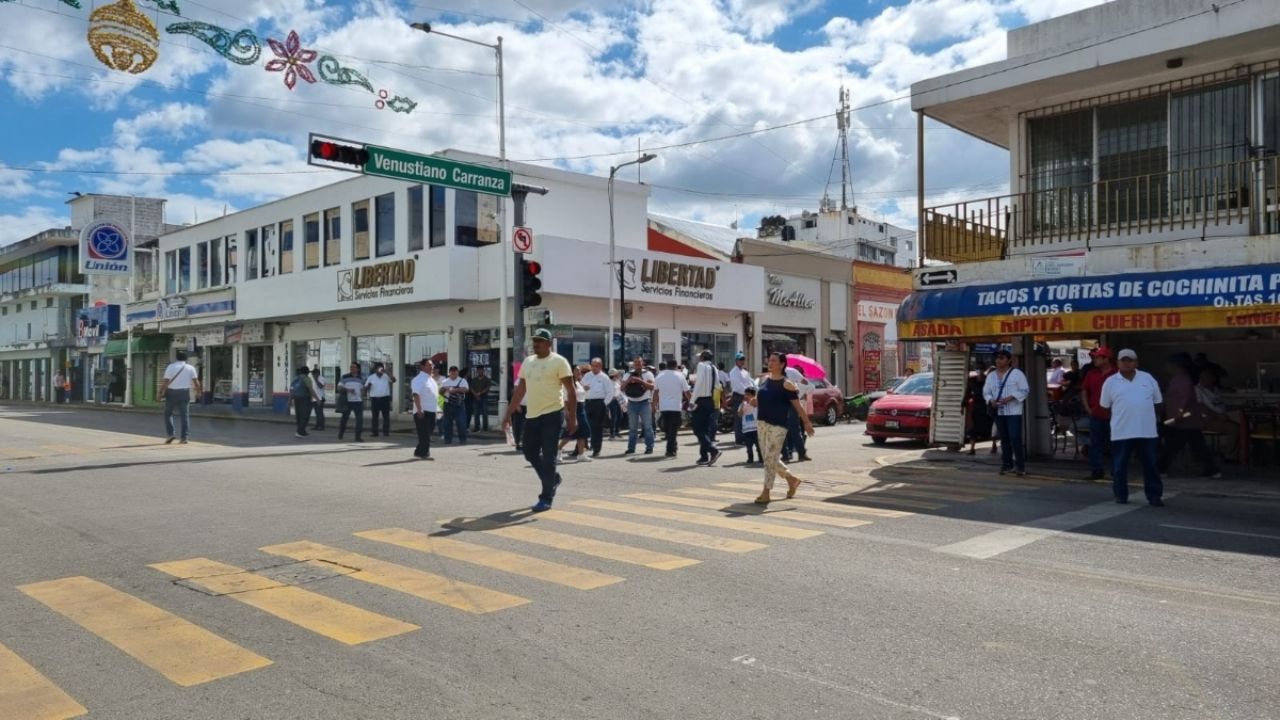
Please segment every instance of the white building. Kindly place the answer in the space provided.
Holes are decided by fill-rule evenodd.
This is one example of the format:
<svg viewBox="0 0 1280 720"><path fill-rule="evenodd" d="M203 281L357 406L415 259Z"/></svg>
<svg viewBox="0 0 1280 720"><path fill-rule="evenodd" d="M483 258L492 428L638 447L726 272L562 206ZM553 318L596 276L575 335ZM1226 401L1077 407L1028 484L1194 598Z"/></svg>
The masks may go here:
<svg viewBox="0 0 1280 720"><path fill-rule="evenodd" d="M915 271L915 291L898 317L902 337L951 341L1013 340L1034 383L1044 383L1031 344L1033 338L1085 338L1137 349L1148 368L1159 372L1164 356L1177 352L1203 353L1228 371L1229 406L1242 410L1280 400L1280 226L1280 3L1270 0L1214 2L1210 0L1116 1L1009 32L1007 60L922 81L912 87L912 103L922 124L926 116L1008 150L1011 194L921 209L925 256L952 264ZM1043 393L1036 391L1031 445L1041 450L1049 443ZM959 411L934 415L939 440L955 442L963 430ZM963 373L963 364L940 358L938 364ZM959 397L947 397L938 408L960 407ZM919 150L921 176L928 147Z"/></svg>
<svg viewBox="0 0 1280 720"><path fill-rule="evenodd" d="M406 407L411 366L424 357L500 373L497 297L513 272L498 241L511 236L511 209L500 218L498 201L491 196L369 176L360 176L170 233L160 239L163 282L156 299L131 305L127 318L151 333L171 334L173 346L191 348L213 400L285 408L291 367L320 365L331 379L345 372L349 362L384 362L403 380L395 407ZM617 180L615 187L617 258L625 264L625 304L615 305L619 328L626 322L626 355L687 358L704 347L740 347L744 313L759 309L758 289L761 269L650 251L647 246L647 187ZM525 222L536 235L532 258L541 262L543 307L552 310L557 350L574 362L606 355L609 211L605 179L543 167L515 164L515 182L548 188L546 196L530 195ZM493 164L492 158L448 152L453 159Z"/></svg>
<svg viewBox="0 0 1280 720"><path fill-rule="evenodd" d="M0 249L0 399L47 401L56 398L53 378L67 366L76 346L74 315L82 307L89 290L78 264L78 234L69 228L45 231Z"/></svg>
<svg viewBox="0 0 1280 720"><path fill-rule="evenodd" d="M761 227L759 234L760 239L787 242L798 241L822 247L827 253L861 261L907 268L915 267L917 258L916 232L879 220L870 219L862 215L854 208L841 210L834 207L825 207L817 213L807 211L785 218L785 225Z"/></svg>

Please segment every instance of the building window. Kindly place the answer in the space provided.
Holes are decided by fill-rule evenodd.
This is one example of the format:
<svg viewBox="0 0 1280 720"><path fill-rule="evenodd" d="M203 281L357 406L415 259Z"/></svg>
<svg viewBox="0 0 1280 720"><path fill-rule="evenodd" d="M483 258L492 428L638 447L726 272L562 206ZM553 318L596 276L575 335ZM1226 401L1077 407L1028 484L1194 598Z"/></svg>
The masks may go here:
<svg viewBox="0 0 1280 720"><path fill-rule="evenodd" d="M803 221L803 228L808 229L816 228L816 220L811 220L807 219Z"/></svg>
<svg viewBox="0 0 1280 720"><path fill-rule="evenodd" d="M376 247L376 257L385 257L395 253L395 193L388 193L375 198L375 204L376 222L375 227Z"/></svg>
<svg viewBox="0 0 1280 720"><path fill-rule="evenodd" d="M15 313L20 313L23 311L23 307L21 303L17 303L14 307L15 307Z"/></svg>
<svg viewBox="0 0 1280 720"><path fill-rule="evenodd" d="M314 269L320 266L320 226L319 213L307 215L303 217L304 227L304 263L305 269Z"/></svg>
<svg viewBox="0 0 1280 720"><path fill-rule="evenodd" d="M676 359L684 362L690 369L697 366L699 354L704 350L711 350L713 354L713 360L718 366L722 365L727 369L733 365L736 352L736 336L731 334L703 333L686 333L682 336L681 349L681 357Z"/></svg>
<svg viewBox="0 0 1280 720"><path fill-rule="evenodd" d="M446 240L446 191L444 187L436 186L430 186L430 224L429 228L430 232L429 247L444 247Z"/></svg>
<svg viewBox="0 0 1280 720"><path fill-rule="evenodd" d="M293 254L294 244L294 229L292 220L280 222L280 274L292 273L294 268Z"/></svg>
<svg viewBox="0 0 1280 720"><path fill-rule="evenodd" d="M1097 143L1099 194L1098 204L1102 223L1124 222L1163 216L1167 205L1167 187L1163 175L1168 171L1168 97L1162 95L1098 108L1097 114ZM1159 178L1142 177L1159 174Z"/></svg>
<svg viewBox="0 0 1280 720"><path fill-rule="evenodd" d="M1246 205L1252 179L1252 169L1244 166L1249 157L1249 83L1238 82L1174 94L1172 98L1169 130L1171 145L1170 163L1172 190L1175 200L1182 201L1181 212L1202 212L1214 209L1215 204L1235 209ZM1219 193L1216 203L1206 204L1206 190Z"/></svg>
<svg viewBox="0 0 1280 720"><path fill-rule="evenodd" d="M247 261L246 280L253 280L258 278L258 260L259 254L258 231L255 229L245 231L246 253Z"/></svg>
<svg viewBox="0 0 1280 720"><path fill-rule="evenodd" d="M260 241L261 255L260 264L262 278L270 277L276 274L275 263L278 247L277 237L278 227L274 224L261 227Z"/></svg>
<svg viewBox="0 0 1280 720"><path fill-rule="evenodd" d="M425 220L424 197L424 186L418 185L408 188L408 252L422 250L424 246L424 226Z"/></svg>
<svg viewBox="0 0 1280 720"><path fill-rule="evenodd" d="M185 247L178 250L178 264L179 292L184 293L189 292L191 288L191 247Z"/></svg>
<svg viewBox="0 0 1280 720"><path fill-rule="evenodd" d="M369 233L369 201L365 200L352 204L353 222L353 260L367 260L370 256Z"/></svg>
<svg viewBox="0 0 1280 720"><path fill-rule="evenodd" d="M340 244L341 234L340 208L332 208L324 211L324 236L325 240L324 253L324 266L336 265L341 262Z"/></svg>
<svg viewBox="0 0 1280 720"><path fill-rule="evenodd" d="M360 365L362 375L368 376L372 372L374 363L382 363L389 371L394 372L393 360L394 346L396 335L378 335L376 336L361 336L353 339L354 347L354 361Z"/></svg>
<svg viewBox="0 0 1280 720"><path fill-rule="evenodd" d="M498 241L498 231L496 214L497 208L496 197L488 195L483 195L470 191L455 191L455 245L475 247L493 244Z"/></svg>
<svg viewBox="0 0 1280 720"><path fill-rule="evenodd" d="M46 299L46 308L50 308L54 307L54 298L50 297Z"/></svg>
<svg viewBox="0 0 1280 720"><path fill-rule="evenodd" d="M215 287L221 286L226 284L226 279L224 278L222 257L223 249L223 238L215 238L209 242L209 282L210 286Z"/></svg>
<svg viewBox="0 0 1280 720"><path fill-rule="evenodd" d="M209 242L202 242L197 245L197 272L196 281L197 289L204 289L208 287L209 257Z"/></svg>
<svg viewBox="0 0 1280 720"><path fill-rule="evenodd" d="M225 246L226 260L225 267L227 284L234 284L237 280L237 269L238 265L237 250L237 241L235 235L230 235L225 238Z"/></svg>
<svg viewBox="0 0 1280 720"><path fill-rule="evenodd" d="M167 251L165 255L165 296L174 295L177 291L177 278L178 268L176 251Z"/></svg>

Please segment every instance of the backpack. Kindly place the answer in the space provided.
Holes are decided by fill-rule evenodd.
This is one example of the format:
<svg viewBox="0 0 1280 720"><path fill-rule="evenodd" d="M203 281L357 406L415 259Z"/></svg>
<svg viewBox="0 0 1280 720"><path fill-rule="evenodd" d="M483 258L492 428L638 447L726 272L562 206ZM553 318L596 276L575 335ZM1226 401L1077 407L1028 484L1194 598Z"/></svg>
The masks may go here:
<svg viewBox="0 0 1280 720"><path fill-rule="evenodd" d="M306 387L305 377L301 375L297 375L292 382L290 394L294 399L300 399L309 398L311 394Z"/></svg>

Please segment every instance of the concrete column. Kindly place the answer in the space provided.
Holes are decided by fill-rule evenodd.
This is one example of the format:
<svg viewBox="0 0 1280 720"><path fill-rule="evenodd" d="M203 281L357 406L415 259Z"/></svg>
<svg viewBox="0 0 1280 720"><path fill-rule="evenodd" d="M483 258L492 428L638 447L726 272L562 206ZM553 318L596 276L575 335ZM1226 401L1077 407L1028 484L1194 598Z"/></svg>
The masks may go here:
<svg viewBox="0 0 1280 720"><path fill-rule="evenodd" d="M1048 398L1045 359L1035 354L1035 342L1033 336L1023 336L1014 343L1015 352L1019 355L1021 360L1019 367L1027 377L1030 392L1024 410L1024 423L1025 437L1028 455L1044 457L1052 455L1053 447L1051 435L1051 417Z"/></svg>

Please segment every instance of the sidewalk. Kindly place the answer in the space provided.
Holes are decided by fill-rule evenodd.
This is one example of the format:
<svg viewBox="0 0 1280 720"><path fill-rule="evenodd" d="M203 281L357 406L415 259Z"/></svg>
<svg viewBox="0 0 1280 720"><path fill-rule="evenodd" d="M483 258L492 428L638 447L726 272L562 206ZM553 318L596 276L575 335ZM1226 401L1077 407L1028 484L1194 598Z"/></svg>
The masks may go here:
<svg viewBox="0 0 1280 720"><path fill-rule="evenodd" d="M1248 467L1233 465L1222 468L1222 478L1216 479L1173 474L1165 476L1165 487L1186 494L1208 497L1218 496L1238 498L1253 498L1280 501L1280 471L1271 467ZM875 462L883 467L924 472L953 471L982 473L997 476L1000 462L998 457L981 451L974 456L942 449L921 449L917 458L909 452L878 457ZM1027 479L1060 482L1110 485L1110 479L1095 481L1085 480L1089 469L1085 461L1059 457L1029 459ZM1141 472L1139 467L1135 476L1131 466L1131 478L1141 482Z"/></svg>

